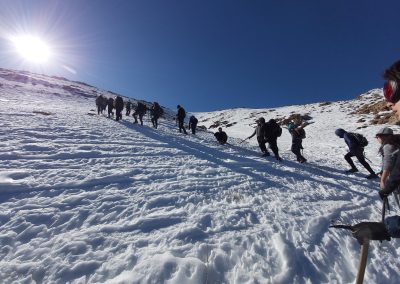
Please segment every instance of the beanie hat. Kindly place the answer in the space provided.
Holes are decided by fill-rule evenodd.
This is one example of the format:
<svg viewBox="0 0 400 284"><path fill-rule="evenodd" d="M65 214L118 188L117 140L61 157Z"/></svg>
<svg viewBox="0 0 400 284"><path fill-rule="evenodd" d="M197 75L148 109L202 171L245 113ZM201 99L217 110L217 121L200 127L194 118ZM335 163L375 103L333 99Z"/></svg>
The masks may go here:
<svg viewBox="0 0 400 284"><path fill-rule="evenodd" d="M339 128L335 130L335 133L338 137L343 138L344 134L346 131L343 129Z"/></svg>
<svg viewBox="0 0 400 284"><path fill-rule="evenodd" d="M388 127L385 127L381 129L377 132L376 136L385 135L393 135L393 131L392 129Z"/></svg>

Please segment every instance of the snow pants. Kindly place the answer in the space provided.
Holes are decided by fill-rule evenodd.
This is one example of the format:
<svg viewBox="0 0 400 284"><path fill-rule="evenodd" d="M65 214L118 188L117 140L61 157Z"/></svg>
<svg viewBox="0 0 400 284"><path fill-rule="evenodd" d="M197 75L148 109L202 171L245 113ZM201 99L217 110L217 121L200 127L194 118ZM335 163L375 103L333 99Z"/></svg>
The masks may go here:
<svg viewBox="0 0 400 284"><path fill-rule="evenodd" d="M374 172L368 163L365 159L363 152L363 149L361 149L355 152L349 152L344 156L345 160L349 163L352 169L357 169L357 168L351 158L351 157L355 156L358 160L370 174L374 174Z"/></svg>

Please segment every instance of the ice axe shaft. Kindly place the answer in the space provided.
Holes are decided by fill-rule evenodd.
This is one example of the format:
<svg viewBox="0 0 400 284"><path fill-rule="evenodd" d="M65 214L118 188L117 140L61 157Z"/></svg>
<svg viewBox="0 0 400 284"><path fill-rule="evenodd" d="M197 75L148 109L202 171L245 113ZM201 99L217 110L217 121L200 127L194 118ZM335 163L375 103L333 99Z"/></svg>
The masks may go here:
<svg viewBox="0 0 400 284"><path fill-rule="evenodd" d="M346 225L342 224L332 225L330 227L350 230L361 246L361 253L359 267L355 283L359 284L363 283L364 276L367 263L368 256L369 244L370 240L377 240L381 241L386 240L390 241L390 236L384 224L380 222L362 222L355 225ZM385 208L385 201L384 203L384 210Z"/></svg>
<svg viewBox="0 0 400 284"><path fill-rule="evenodd" d="M362 284L363 282L364 276L368 258L369 244L369 239L364 239L362 244L361 247L361 253L359 267L355 284Z"/></svg>

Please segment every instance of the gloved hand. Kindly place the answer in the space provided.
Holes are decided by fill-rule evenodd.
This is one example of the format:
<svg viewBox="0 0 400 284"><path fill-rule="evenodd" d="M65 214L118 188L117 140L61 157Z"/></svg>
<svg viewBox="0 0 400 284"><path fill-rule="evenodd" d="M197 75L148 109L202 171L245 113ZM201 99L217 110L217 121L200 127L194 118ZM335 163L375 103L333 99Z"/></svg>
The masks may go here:
<svg viewBox="0 0 400 284"><path fill-rule="evenodd" d="M386 194L388 193L382 191L381 189L379 192L379 195L382 200L388 196L390 194Z"/></svg>

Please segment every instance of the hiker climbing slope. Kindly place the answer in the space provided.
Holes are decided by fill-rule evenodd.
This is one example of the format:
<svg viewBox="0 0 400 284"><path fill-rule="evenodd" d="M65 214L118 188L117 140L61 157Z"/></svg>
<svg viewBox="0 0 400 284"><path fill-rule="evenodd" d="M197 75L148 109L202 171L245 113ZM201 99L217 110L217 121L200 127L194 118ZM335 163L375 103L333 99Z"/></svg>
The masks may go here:
<svg viewBox="0 0 400 284"><path fill-rule="evenodd" d="M124 104L123 100L121 96L117 96L115 100L116 117L116 121L120 121L118 120L122 119L122 112L124 105Z"/></svg>
<svg viewBox="0 0 400 284"><path fill-rule="evenodd" d="M214 133L214 135L219 143L219 144L223 145L227 143L228 136L227 136L226 132L222 131L222 129L220 126L218 129L218 132Z"/></svg>
<svg viewBox="0 0 400 284"><path fill-rule="evenodd" d="M151 120L154 128L158 128L158 120L161 116L163 114L163 110L159 104L158 102L154 102L152 107L151 110Z"/></svg>
<svg viewBox="0 0 400 284"><path fill-rule="evenodd" d="M378 178L376 174L365 159L364 155L364 151L365 143L364 143L358 139L355 133L350 133L345 131L344 129L339 128L334 132L337 136L344 139L349 149L349 151L344 157L351 167L350 169L345 172L351 173L358 172L358 170L351 158L351 157L355 156L358 160L370 174L365 178L369 179Z"/></svg>
<svg viewBox="0 0 400 284"><path fill-rule="evenodd" d="M177 105L177 113L176 117L178 124L179 128L179 132L184 132L184 134L187 134L186 130L184 126L184 120L186 116L186 112L185 112L184 108L179 105Z"/></svg>
<svg viewBox="0 0 400 284"><path fill-rule="evenodd" d="M266 130L265 119L262 117L260 117L256 122L257 124L254 131L250 136L246 138L246 140L250 139L256 135L257 140L258 144L263 156L269 156L270 154L267 149L266 146L267 139L266 138Z"/></svg>
<svg viewBox="0 0 400 284"><path fill-rule="evenodd" d="M282 159L279 155L279 150L277 145L277 141L278 137L280 137L282 133L282 129L279 125L274 119L270 119L265 125L265 134L266 140L269 145L270 148L274 154L275 158L279 161L283 160Z"/></svg>
<svg viewBox="0 0 400 284"><path fill-rule="evenodd" d="M193 135L194 134L196 133L196 129L198 121L198 119L194 116L192 115L189 119L189 127L188 127L190 131L191 129Z"/></svg>
<svg viewBox="0 0 400 284"><path fill-rule="evenodd" d="M138 123L137 117L139 117L139 122L140 120L141 125L143 125L143 117L145 114L147 110L147 108L145 104L141 102L138 102L136 108L135 106L135 110L133 114L134 119L134 123Z"/></svg>
<svg viewBox="0 0 400 284"><path fill-rule="evenodd" d="M307 160L301 153L303 149L302 141L305 137L305 132L304 127L305 127L310 124L306 122L302 124L300 119L296 119L294 120L288 124L288 130L292 137L292 141L291 150L296 156L297 161L301 163L305 163Z"/></svg>

